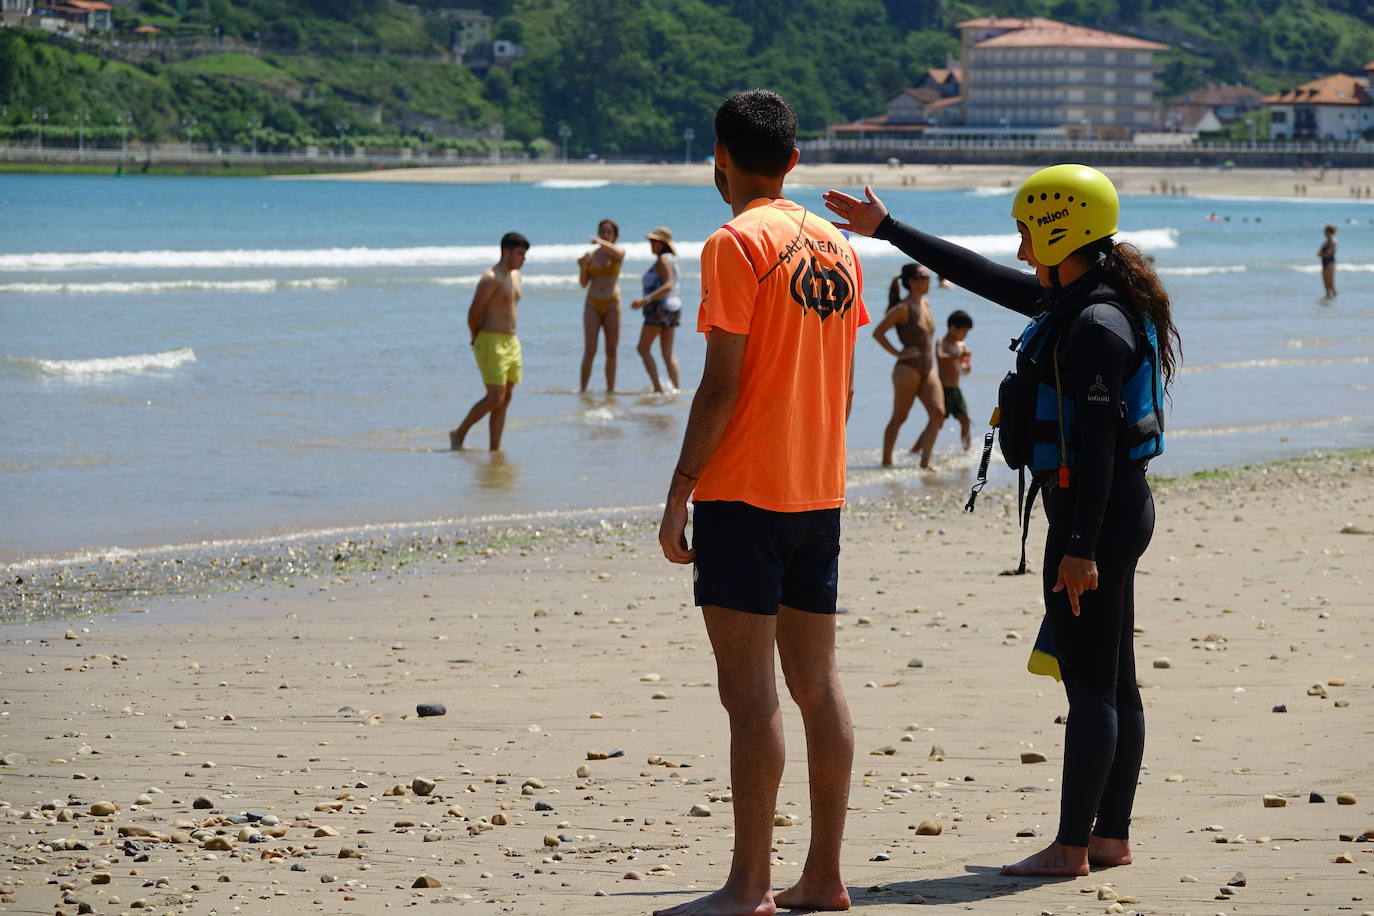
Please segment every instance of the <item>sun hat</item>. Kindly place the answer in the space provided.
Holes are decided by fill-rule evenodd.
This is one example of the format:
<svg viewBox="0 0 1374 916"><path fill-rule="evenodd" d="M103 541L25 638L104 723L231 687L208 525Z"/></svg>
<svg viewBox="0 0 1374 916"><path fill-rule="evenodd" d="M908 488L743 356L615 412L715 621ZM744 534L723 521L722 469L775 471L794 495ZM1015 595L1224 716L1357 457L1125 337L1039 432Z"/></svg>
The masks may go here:
<svg viewBox="0 0 1374 916"><path fill-rule="evenodd" d="M675 254L675 249L672 242L672 232L666 227L660 226L645 234L645 239L659 241L665 244L670 252Z"/></svg>

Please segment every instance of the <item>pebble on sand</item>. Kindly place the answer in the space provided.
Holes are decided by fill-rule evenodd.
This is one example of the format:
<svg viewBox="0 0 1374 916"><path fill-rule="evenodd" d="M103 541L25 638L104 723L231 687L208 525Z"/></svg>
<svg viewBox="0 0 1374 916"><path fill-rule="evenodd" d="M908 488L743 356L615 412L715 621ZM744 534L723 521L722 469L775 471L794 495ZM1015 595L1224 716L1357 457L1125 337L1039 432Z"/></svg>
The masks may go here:
<svg viewBox="0 0 1374 916"><path fill-rule="evenodd" d="M417 796L426 796L433 792L436 787L437 783L433 780L421 777L415 777L412 782L411 789Z"/></svg>
<svg viewBox="0 0 1374 916"><path fill-rule="evenodd" d="M1037 751L1027 751L1020 754L1020 759L1023 764L1030 764L1047 762L1047 758L1045 754Z"/></svg>
<svg viewBox="0 0 1374 916"><path fill-rule="evenodd" d="M1172 667L1172 664L1170 659L1166 657L1160 657L1153 660L1152 667L1156 669L1168 669Z"/></svg>
<svg viewBox="0 0 1374 916"><path fill-rule="evenodd" d="M943 830L942 825L937 821L928 819L920 822L916 828L916 834L923 836L937 836L941 834Z"/></svg>
<svg viewBox="0 0 1374 916"><path fill-rule="evenodd" d="M109 816L115 814L119 809L115 803L108 801L97 801L90 806L90 813L95 816Z"/></svg>
<svg viewBox="0 0 1374 916"><path fill-rule="evenodd" d="M1263 806L1267 808L1275 808L1286 807L1287 801L1283 796L1270 794L1263 795Z"/></svg>
<svg viewBox="0 0 1374 916"><path fill-rule="evenodd" d="M442 716L446 715L447 710L443 703L435 702L417 703L416 712L419 717L427 717Z"/></svg>
<svg viewBox="0 0 1374 916"><path fill-rule="evenodd" d="M711 811L709 807L703 804L694 804L689 811L689 816L698 818L711 816Z"/></svg>
<svg viewBox="0 0 1374 916"><path fill-rule="evenodd" d="M1353 805L1357 804L1357 798L1355 794L1348 792L1344 792L1337 795L1337 805Z"/></svg>
<svg viewBox="0 0 1374 916"><path fill-rule="evenodd" d="M428 888L430 889L442 887L438 879L426 874L422 874L412 883L412 888Z"/></svg>

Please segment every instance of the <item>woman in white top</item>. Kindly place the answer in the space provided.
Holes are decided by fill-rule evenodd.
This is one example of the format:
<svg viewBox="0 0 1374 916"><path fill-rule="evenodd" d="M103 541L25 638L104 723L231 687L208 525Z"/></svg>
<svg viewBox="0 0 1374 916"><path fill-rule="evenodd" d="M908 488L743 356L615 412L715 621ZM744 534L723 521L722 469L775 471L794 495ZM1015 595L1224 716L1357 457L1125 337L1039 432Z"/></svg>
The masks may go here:
<svg viewBox="0 0 1374 916"><path fill-rule="evenodd" d="M643 295L630 303L632 309L643 309L644 323L637 348L650 378L654 392L662 394L663 390L651 348L657 337L672 390L680 389L678 362L672 351L675 331L680 322L682 304L679 292L679 273L670 230L665 227L658 227L645 235L655 256L654 263L643 276Z"/></svg>

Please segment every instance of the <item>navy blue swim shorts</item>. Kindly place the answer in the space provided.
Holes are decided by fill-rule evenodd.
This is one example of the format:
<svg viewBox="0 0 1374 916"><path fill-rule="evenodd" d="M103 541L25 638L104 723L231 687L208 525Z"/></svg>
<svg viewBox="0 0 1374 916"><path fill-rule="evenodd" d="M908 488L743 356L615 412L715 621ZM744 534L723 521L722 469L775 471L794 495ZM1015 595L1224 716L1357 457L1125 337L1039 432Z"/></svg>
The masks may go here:
<svg viewBox="0 0 1374 916"><path fill-rule="evenodd" d="M836 610L840 524L839 508L794 512L776 512L735 501L703 501L694 503L693 519L694 577L695 604L717 606L759 615L777 615L779 604L810 613L834 614Z"/></svg>

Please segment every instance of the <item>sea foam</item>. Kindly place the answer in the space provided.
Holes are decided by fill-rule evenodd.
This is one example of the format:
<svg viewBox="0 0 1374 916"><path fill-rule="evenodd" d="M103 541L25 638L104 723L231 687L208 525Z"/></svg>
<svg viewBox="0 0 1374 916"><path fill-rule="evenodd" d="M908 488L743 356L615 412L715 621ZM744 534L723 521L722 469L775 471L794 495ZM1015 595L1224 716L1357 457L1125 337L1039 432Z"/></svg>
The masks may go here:
<svg viewBox="0 0 1374 916"><path fill-rule="evenodd" d="M183 347L156 353L82 359L6 358L4 362L49 375L79 379L102 377L116 374L137 373L153 370L171 370L197 360L193 348Z"/></svg>

